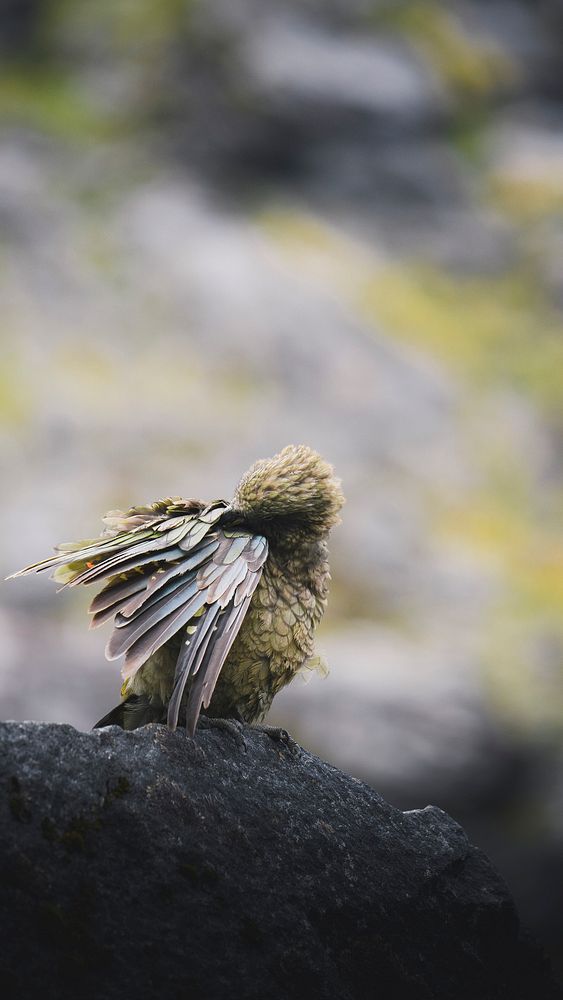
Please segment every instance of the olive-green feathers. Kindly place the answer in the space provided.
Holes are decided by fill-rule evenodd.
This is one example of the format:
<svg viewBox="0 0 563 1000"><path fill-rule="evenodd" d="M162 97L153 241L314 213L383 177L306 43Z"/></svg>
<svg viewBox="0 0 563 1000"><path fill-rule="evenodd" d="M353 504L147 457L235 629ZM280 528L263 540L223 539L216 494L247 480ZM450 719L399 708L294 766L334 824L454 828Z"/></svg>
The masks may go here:
<svg viewBox="0 0 563 1000"><path fill-rule="evenodd" d="M14 576L50 570L53 579L65 587L103 583L102 589L91 602L92 628L112 620L113 628L105 651L109 660L124 656L123 705L101 721L130 727L161 719L163 711L171 728L175 728L185 705L187 731L193 735L201 708L251 721L263 716L277 690L313 659L313 632L325 608L329 577L325 537L336 522L344 497L331 466L307 446L288 446L272 459L257 461L241 480L230 503L220 499L207 505L197 500L174 497L124 511L110 511L104 518L105 529L100 538L59 545L54 556L25 568Z"/></svg>

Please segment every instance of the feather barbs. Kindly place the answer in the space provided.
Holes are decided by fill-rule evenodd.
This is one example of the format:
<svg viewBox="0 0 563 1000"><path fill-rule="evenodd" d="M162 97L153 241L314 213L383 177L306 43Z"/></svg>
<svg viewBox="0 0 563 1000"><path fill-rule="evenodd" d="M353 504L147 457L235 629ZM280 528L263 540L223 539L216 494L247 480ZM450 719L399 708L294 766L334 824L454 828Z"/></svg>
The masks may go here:
<svg viewBox="0 0 563 1000"><path fill-rule="evenodd" d="M60 545L54 556L26 568L16 575L53 570L53 577L65 586L107 581L90 605L91 628L113 619L113 629L106 647L106 657L111 660L125 655L122 673L126 686L145 662L175 635L183 630L187 640L181 644L169 713L169 724L175 728L181 700L191 676L195 681L188 691L188 731L193 734L201 706L208 703L217 679L261 575L268 550L266 539L251 532L222 530L221 517L230 506L222 500L204 506L196 501L183 501L174 497L170 502L158 501L149 507L131 508L128 512L112 511L103 519L112 534L82 543Z"/></svg>

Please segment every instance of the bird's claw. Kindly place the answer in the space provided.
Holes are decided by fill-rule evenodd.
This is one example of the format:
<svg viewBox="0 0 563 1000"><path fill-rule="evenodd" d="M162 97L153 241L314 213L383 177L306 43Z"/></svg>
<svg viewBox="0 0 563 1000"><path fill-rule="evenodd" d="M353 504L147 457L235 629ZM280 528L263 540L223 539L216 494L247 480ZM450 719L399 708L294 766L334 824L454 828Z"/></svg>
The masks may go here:
<svg viewBox="0 0 563 1000"><path fill-rule="evenodd" d="M203 730L208 729L214 729L228 732L234 739L240 749L246 750L246 742L243 735L243 726L238 720L234 719L218 718L201 715L198 724L198 728Z"/></svg>
<svg viewBox="0 0 563 1000"><path fill-rule="evenodd" d="M292 756L297 757L301 752L301 748L285 728L263 725L257 725L252 727L254 730L265 733L273 740L281 744L284 748L288 750Z"/></svg>

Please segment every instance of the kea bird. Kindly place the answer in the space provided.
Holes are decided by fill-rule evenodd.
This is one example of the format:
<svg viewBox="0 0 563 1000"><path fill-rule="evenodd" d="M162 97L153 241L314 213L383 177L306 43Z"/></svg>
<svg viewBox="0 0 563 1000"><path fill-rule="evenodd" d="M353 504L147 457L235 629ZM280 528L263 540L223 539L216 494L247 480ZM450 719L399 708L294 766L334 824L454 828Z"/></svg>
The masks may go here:
<svg viewBox="0 0 563 1000"><path fill-rule="evenodd" d="M120 704L97 723L97 727L116 724L129 731L150 722L166 722L173 730L181 720L193 737L202 707L208 719L253 723L262 722L276 693L300 671L319 663L314 654L314 631L326 607L329 581L327 534L338 521L344 498L331 466L309 447L288 446L273 458L257 461L241 479L230 502L218 499L210 503L175 497L123 511L110 511L103 519L106 528L98 539L58 545L55 555L12 575L16 576L53 569L52 578L66 587L105 581L89 607L94 628L111 619L114 625L105 652L110 661L125 654Z"/></svg>

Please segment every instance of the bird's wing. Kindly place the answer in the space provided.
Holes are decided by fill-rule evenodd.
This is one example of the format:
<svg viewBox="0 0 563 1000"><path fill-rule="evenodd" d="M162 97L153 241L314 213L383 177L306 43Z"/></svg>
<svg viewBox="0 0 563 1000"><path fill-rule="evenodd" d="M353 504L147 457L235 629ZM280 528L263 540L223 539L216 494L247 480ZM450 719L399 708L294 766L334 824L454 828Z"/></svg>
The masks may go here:
<svg viewBox="0 0 563 1000"><path fill-rule="evenodd" d="M205 507L200 501L172 498L158 501L147 507L134 507L126 511L112 511L104 516L105 530L98 538L57 545L55 555L30 565L11 575L8 579L49 570L53 570L51 578L65 587L94 581L101 578L121 574L134 566L141 566L140 557L159 552L159 559L166 561L172 551L182 551L194 545L221 515L228 505L223 501L218 501Z"/></svg>
<svg viewBox="0 0 563 1000"><path fill-rule="evenodd" d="M53 578L67 586L87 584L109 577L108 583L90 604L94 627L113 617L115 625L105 652L109 660L125 654L124 677L129 679L150 656L181 629L185 637L177 660L174 687L168 710L169 727L177 726L180 702L190 679L186 727L193 736L201 707L208 706L221 669L241 625L253 593L259 581L268 550L264 536L221 528L220 520L228 505L220 500L203 509L186 508L190 502L169 501L147 508L133 508L128 513L114 512L108 516L111 535L89 542L59 547L57 555L22 570L13 576L53 569Z"/></svg>

